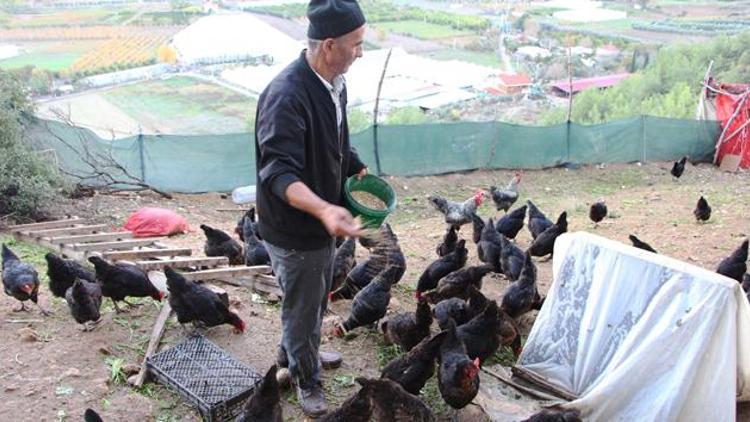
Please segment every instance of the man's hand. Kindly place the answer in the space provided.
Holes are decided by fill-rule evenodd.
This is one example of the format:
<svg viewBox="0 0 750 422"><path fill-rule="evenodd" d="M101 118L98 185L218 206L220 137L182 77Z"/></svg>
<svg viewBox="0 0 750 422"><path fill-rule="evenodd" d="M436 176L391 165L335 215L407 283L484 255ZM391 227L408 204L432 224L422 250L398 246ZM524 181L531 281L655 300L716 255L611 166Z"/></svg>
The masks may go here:
<svg viewBox="0 0 750 422"><path fill-rule="evenodd" d="M327 204L319 213L317 217L323 224L330 235L334 237L360 237L362 229L352 216L349 211L342 207L330 204Z"/></svg>
<svg viewBox="0 0 750 422"><path fill-rule="evenodd" d="M357 175L358 180L361 179L368 174L368 168L366 167L365 166L362 170L361 169Z"/></svg>

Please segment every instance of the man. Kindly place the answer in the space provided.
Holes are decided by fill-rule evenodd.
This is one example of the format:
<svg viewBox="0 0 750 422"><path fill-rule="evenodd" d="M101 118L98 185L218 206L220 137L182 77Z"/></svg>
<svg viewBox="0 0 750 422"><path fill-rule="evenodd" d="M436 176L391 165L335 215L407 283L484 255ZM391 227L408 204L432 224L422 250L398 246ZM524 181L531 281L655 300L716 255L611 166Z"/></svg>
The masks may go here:
<svg viewBox="0 0 750 422"><path fill-rule="evenodd" d="M329 367L341 363L339 354L319 352L322 321L332 280L333 258L335 250L334 237L358 236L360 228L347 210L343 206L343 184L346 178L353 175L366 176L367 169L350 146L346 114L346 94L343 75L362 52L365 18L356 0L312 0L308 7L308 48L273 80L259 98L256 122L256 151L258 175L257 205L259 213L259 230L267 245L275 274L284 293L282 308L282 341L278 359L281 366L287 366L297 386L298 399L306 416L316 417L326 413L325 399L320 383L319 366Z"/></svg>

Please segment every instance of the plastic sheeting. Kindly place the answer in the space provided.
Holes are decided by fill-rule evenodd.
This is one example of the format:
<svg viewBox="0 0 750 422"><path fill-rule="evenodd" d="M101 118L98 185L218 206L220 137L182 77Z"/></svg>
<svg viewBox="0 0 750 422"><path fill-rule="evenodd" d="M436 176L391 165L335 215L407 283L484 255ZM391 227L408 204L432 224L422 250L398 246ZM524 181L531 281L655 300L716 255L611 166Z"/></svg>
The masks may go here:
<svg viewBox="0 0 750 422"><path fill-rule="evenodd" d="M556 242L553 269L554 281L527 341L518 366L544 378L552 384L578 397L570 406L581 410L585 419L594 421L735 421L735 399L749 399L750 363L750 308L739 283L710 271L661 255L654 254L586 233L562 235Z"/></svg>

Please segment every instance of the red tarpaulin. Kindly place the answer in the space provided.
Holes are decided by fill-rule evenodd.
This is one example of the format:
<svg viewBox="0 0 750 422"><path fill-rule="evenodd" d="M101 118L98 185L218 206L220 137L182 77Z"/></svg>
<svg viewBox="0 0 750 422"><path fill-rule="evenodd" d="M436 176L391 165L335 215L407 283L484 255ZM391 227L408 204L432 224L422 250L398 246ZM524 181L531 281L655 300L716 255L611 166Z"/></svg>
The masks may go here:
<svg viewBox="0 0 750 422"><path fill-rule="evenodd" d="M717 93L715 102L717 119L721 122L723 135L719 142L715 163L721 163L724 156L728 154L741 156L740 168L750 168L750 139L750 100L747 90L750 85L723 84L719 93Z"/></svg>

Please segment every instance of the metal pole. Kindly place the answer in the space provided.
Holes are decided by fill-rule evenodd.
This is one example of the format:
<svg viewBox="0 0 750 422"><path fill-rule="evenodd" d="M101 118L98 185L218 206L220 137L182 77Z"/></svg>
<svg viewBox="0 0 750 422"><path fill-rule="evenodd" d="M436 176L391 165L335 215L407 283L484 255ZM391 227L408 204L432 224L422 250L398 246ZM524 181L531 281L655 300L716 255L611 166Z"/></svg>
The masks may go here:
<svg viewBox="0 0 750 422"><path fill-rule="evenodd" d="M144 144L142 130L140 126L139 127L138 141L140 160L141 179L144 183L146 182L145 165L145 159Z"/></svg>

